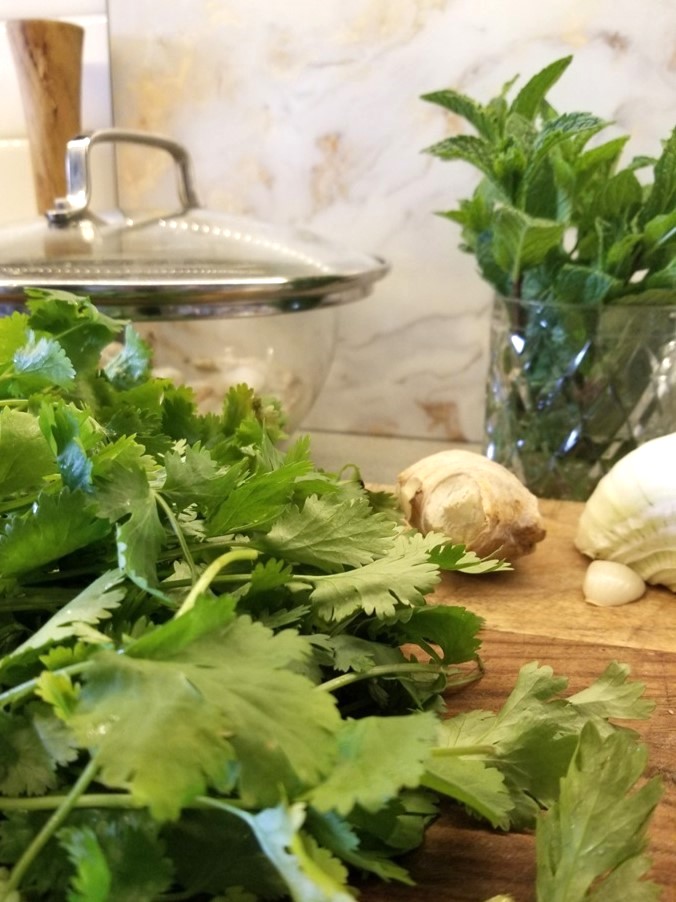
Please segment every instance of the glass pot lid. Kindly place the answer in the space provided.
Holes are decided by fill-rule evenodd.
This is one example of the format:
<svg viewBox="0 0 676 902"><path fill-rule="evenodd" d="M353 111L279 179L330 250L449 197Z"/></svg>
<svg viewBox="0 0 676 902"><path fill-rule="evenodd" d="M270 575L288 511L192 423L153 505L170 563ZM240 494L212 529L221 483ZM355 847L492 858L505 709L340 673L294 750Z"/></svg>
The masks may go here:
<svg viewBox="0 0 676 902"><path fill-rule="evenodd" d="M389 268L383 259L343 249L304 229L281 229L249 218L201 209L194 187L190 157L183 146L161 136L111 128L76 137L67 143L66 156L67 197L57 199L45 219L0 230L0 306L5 311L23 308L25 287L44 287L85 294L111 314L139 320L162 320L192 317L256 315L310 309L316 306L342 304L366 296ZM169 151L177 167L179 208L173 214L128 216L119 211L101 217L91 210L90 150L95 143L124 141Z"/></svg>

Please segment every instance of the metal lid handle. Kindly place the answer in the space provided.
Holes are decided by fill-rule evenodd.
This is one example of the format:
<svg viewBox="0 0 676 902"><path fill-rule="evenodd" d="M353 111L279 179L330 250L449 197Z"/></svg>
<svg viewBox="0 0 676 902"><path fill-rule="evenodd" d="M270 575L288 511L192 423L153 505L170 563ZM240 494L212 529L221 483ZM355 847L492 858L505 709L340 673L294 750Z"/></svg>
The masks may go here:
<svg viewBox="0 0 676 902"><path fill-rule="evenodd" d="M87 212L91 196L90 162L89 156L92 145L104 142L120 142L133 143L165 150L173 157L178 171L178 194L183 210L199 206L193 180L191 159L186 149L180 144L162 136L117 128L107 128L78 136L68 141L66 148L66 175L67 193L65 198L57 198L54 202L54 207L46 212L49 222L58 225L63 225L83 217Z"/></svg>

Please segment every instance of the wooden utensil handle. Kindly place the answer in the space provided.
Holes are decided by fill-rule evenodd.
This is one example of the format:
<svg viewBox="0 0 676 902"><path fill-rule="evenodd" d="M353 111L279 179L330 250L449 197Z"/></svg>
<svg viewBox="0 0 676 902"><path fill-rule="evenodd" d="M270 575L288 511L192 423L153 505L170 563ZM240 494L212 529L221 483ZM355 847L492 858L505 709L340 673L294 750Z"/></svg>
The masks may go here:
<svg viewBox="0 0 676 902"><path fill-rule="evenodd" d="M25 19L7 21L6 26L11 50L18 76L29 141L37 206L41 214L53 206L55 198L66 194L65 151L67 141L81 132L80 107L82 56L84 29L74 24L53 20Z"/></svg>

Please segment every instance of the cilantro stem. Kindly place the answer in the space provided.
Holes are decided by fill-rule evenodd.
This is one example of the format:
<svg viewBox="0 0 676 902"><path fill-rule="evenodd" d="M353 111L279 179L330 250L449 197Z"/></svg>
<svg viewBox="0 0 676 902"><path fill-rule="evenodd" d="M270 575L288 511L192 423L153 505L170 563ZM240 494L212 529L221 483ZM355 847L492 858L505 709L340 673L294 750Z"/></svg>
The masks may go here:
<svg viewBox="0 0 676 902"><path fill-rule="evenodd" d="M0 407L10 407L21 408L28 409L28 401L25 399L2 399L0 402Z"/></svg>
<svg viewBox="0 0 676 902"><path fill-rule="evenodd" d="M453 671L446 665L435 663L410 662L406 663L377 665L363 673L347 673L317 685L313 688L332 692L354 683L368 679L380 677L396 677L418 672L436 674L446 677L447 681L445 691L452 689L458 689L470 684L481 678L483 674L483 669L480 665L474 670L466 674L459 671Z"/></svg>
<svg viewBox="0 0 676 902"><path fill-rule="evenodd" d="M39 681L39 677L31 679L11 688L0 694L0 707L8 706L15 703L32 694L36 687ZM55 674L60 674L68 676L86 671L92 664L88 661L83 661L59 669L54 671Z"/></svg>
<svg viewBox="0 0 676 902"><path fill-rule="evenodd" d="M348 673L331 679L315 686L316 689L332 692L360 681L385 676L397 677L414 673L427 673L439 675L446 675L444 667L437 664L419 663L402 663L398 664L387 664L374 666L368 672L360 673Z"/></svg>
<svg viewBox="0 0 676 902"><path fill-rule="evenodd" d="M96 756L93 756L85 767L69 793L65 796L59 806L48 819L18 860L11 872L4 890L8 896L13 890L17 890L24 875L40 852L58 829L75 806L79 798L95 776L98 766Z"/></svg>
<svg viewBox="0 0 676 902"><path fill-rule="evenodd" d="M75 802L72 808L141 808L145 807L143 803L135 799L128 793L94 793L81 795ZM65 795L49 795L40 797L0 797L0 811L31 811L52 810L58 808L69 798Z"/></svg>
<svg viewBox="0 0 676 902"><path fill-rule="evenodd" d="M478 744L474 745L449 747L437 747L432 749L431 754L432 757L452 757L468 755L493 755L496 749L490 745L482 745Z"/></svg>
<svg viewBox="0 0 676 902"><path fill-rule="evenodd" d="M203 572L186 597L183 603L176 613L176 617L180 616L193 607L198 597L205 592L222 569L237 561L254 560L259 556L259 552L249 547L237 550L231 550L221 555L212 561Z"/></svg>
<svg viewBox="0 0 676 902"><path fill-rule="evenodd" d="M163 510L172 530L176 536L191 574L193 581L197 581L198 575L194 560L186 541L184 534L172 509L160 493L156 493L156 500L158 504Z"/></svg>

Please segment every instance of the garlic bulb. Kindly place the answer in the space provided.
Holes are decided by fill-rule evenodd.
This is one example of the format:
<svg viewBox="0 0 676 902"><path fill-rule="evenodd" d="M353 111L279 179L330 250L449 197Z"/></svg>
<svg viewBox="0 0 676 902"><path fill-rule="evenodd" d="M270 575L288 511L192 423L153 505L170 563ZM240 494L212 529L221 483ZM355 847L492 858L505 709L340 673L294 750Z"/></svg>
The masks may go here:
<svg viewBox="0 0 676 902"><path fill-rule="evenodd" d="M585 505L579 521L575 542L576 547L589 557L615 561L626 564L649 584L661 584L676 592L676 433L648 441L621 458L601 480Z"/></svg>
<svg viewBox="0 0 676 902"><path fill-rule="evenodd" d="M410 524L424 533L438 532L448 536L454 543L462 544L481 557L500 557L511 561L534 550L536 543L544 538L545 532L536 497L505 467L476 453L463 450L446 450L423 458L400 473L397 480L396 493L403 512Z"/></svg>

